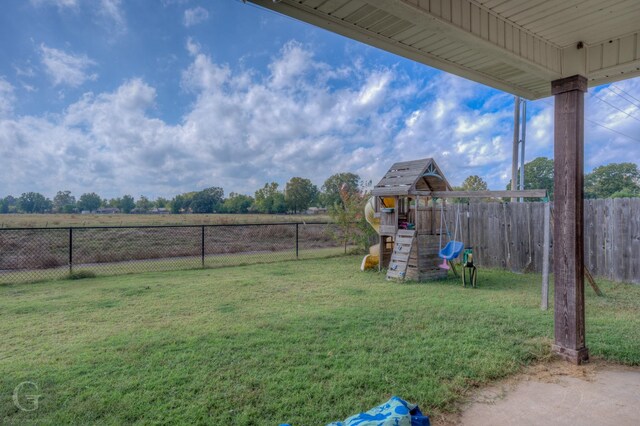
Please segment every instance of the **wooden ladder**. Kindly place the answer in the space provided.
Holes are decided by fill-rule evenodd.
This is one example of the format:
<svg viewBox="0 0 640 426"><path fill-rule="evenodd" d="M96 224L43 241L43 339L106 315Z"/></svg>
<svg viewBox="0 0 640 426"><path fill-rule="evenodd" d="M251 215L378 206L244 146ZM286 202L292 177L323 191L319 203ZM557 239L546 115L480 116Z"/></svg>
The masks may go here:
<svg viewBox="0 0 640 426"><path fill-rule="evenodd" d="M386 279L399 279L404 280L406 273L410 255L411 253L415 236L415 230L398 230L396 234L393 251L387 272Z"/></svg>

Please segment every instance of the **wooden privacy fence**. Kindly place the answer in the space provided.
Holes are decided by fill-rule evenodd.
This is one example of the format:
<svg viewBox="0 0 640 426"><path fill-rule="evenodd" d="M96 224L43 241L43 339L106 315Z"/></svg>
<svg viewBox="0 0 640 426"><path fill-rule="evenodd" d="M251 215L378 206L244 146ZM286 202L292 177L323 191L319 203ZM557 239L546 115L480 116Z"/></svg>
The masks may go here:
<svg viewBox="0 0 640 426"><path fill-rule="evenodd" d="M503 268L518 272L541 272L543 263L544 219L544 203L539 202L521 203L501 203L480 202L460 205L461 232L460 237L466 244L473 246L476 263L480 266ZM610 280L640 284L640 199L605 199L584 201L584 229L585 263L594 276L602 277ZM458 205L449 203L446 213L450 232L453 237L453 226ZM467 223L467 211L470 215Z"/></svg>

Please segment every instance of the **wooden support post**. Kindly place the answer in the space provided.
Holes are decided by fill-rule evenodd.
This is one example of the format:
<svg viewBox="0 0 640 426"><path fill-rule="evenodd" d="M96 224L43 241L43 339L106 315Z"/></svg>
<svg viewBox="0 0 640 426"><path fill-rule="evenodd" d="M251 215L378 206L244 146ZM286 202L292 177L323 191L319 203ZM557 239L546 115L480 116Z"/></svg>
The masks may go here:
<svg viewBox="0 0 640 426"><path fill-rule="evenodd" d="M587 78L577 75L552 82L552 93L555 97L554 130L554 185L555 189L554 210L554 280L555 286L554 297L555 341L552 349L563 358L575 364L580 364L588 359L588 352L585 342L584 283L583 209L584 151L584 93L587 89Z"/></svg>
<svg viewBox="0 0 640 426"><path fill-rule="evenodd" d="M593 276L585 261L584 266L584 276L590 284L597 296L604 296L604 295L593 277ZM554 215L551 215L550 226L552 230L554 229L553 216ZM544 269L544 263L543 265L543 271Z"/></svg>
<svg viewBox="0 0 640 426"><path fill-rule="evenodd" d="M510 190L517 190L518 188L517 182L518 172L518 144L520 133L520 97L516 96L514 98L514 130L512 150L512 162L511 185ZM518 198L512 197L510 202L516 202Z"/></svg>
<svg viewBox="0 0 640 426"><path fill-rule="evenodd" d="M543 242L543 255L542 278L542 289L541 310L548 310L549 272L549 267L550 261L549 257L550 245L550 203L546 201L544 208L544 222L543 227L544 231Z"/></svg>
<svg viewBox="0 0 640 426"><path fill-rule="evenodd" d="M393 222L395 227L394 235L396 235L398 229L399 215L400 204L400 200L399 196L394 196L394 218Z"/></svg>
<svg viewBox="0 0 640 426"><path fill-rule="evenodd" d="M418 262L418 267L419 268L421 256L420 246L419 242L421 237L420 236L420 231L422 231L421 226L423 226L420 220L420 209L419 211L420 203L420 196L416 196L415 200L414 221L414 226L416 238L416 255ZM420 273L418 268L418 281L419 281L419 277Z"/></svg>
<svg viewBox="0 0 640 426"><path fill-rule="evenodd" d="M432 235L436 235L435 218L436 210L435 206L435 202L434 198L430 197L431 198L427 198L426 205L427 209L428 207L429 202L431 202L431 206L430 225L430 234Z"/></svg>
<svg viewBox="0 0 640 426"><path fill-rule="evenodd" d="M378 235L379 241L379 245L378 243L379 248L379 252L378 261L379 259L378 268L378 272L382 272L383 266L383 257L384 251L385 237L380 234Z"/></svg>

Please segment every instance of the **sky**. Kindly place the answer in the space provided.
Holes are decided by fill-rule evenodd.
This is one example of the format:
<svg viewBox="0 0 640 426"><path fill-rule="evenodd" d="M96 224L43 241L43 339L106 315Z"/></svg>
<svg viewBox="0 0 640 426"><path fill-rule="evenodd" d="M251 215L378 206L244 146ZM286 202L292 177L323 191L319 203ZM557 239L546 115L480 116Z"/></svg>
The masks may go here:
<svg viewBox="0 0 640 426"><path fill-rule="evenodd" d="M433 156L452 185L458 185L469 175L477 174L488 182L490 189L503 189L510 178L514 96L437 70L237 0L5 0L0 23L0 196L35 191L52 198L59 190L69 190L77 196L90 191L107 198L125 195L170 198L180 193L218 186L229 192L250 194L271 180L283 186L293 175L308 178L319 187L333 173L350 171L376 183L393 162ZM640 161L640 78L591 89L585 98L585 171L610 162ZM528 102L526 162L540 156L553 157L552 98Z"/></svg>

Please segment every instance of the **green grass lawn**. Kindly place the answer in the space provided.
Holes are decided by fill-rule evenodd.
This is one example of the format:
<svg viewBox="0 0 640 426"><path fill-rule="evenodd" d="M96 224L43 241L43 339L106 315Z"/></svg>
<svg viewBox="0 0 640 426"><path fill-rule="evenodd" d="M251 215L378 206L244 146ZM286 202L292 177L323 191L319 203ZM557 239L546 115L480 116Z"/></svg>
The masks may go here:
<svg viewBox="0 0 640 426"><path fill-rule="evenodd" d="M80 280L0 286L0 424L17 424L37 421L43 424L203 423L221 425L277 424L314 425L334 421L383 402L394 394L416 403L431 414L455 410L456 404L476 386L516 372L525 365L549 358L553 311L539 311L540 276L481 270L478 289L463 289L455 279L427 284L386 282L382 274L358 272L359 258L353 256L217 269L151 273ZM599 282L606 296L599 299L587 288L587 342L592 356L628 364L640 364L640 286ZM37 383L41 396L39 408L32 412L19 411L12 402L12 390L23 380Z"/></svg>

